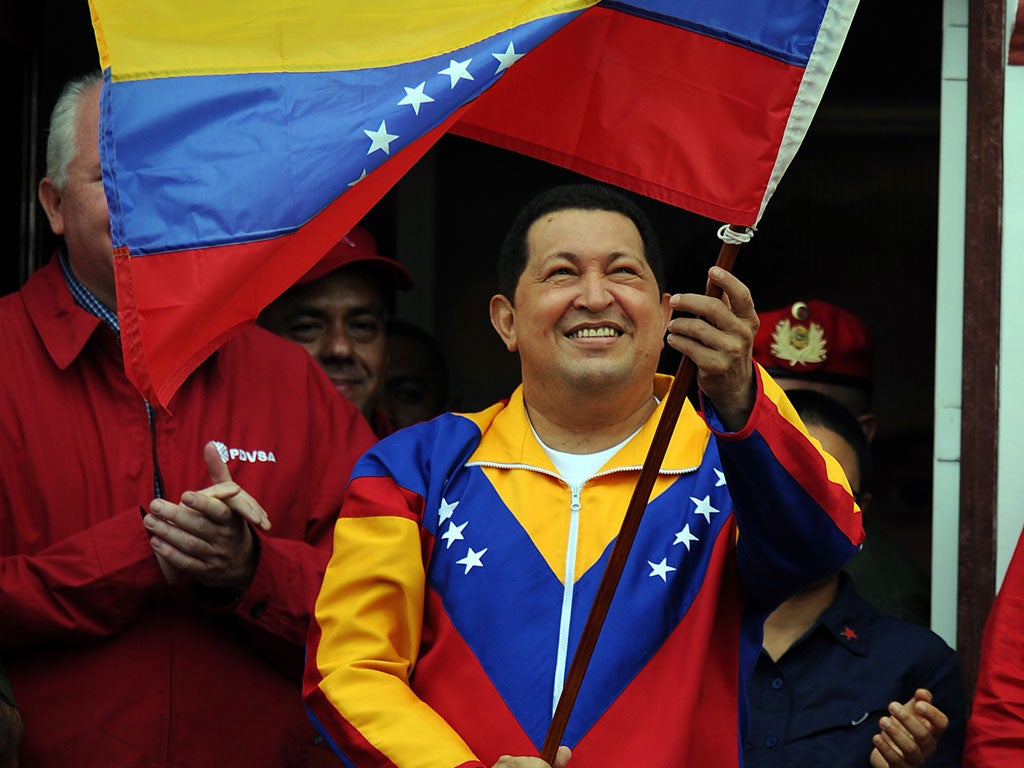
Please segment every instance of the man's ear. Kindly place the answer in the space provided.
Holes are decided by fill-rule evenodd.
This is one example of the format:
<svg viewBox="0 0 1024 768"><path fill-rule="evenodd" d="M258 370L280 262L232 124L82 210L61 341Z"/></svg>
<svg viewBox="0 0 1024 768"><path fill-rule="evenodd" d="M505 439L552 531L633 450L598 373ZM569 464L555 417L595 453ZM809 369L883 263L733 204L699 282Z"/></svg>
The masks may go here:
<svg viewBox="0 0 1024 768"><path fill-rule="evenodd" d="M663 330L667 332L667 326L672 317L673 311L670 304L671 294L666 292L662 294L660 306L662 312L664 329Z"/></svg>
<svg viewBox="0 0 1024 768"><path fill-rule="evenodd" d="M55 235L64 235L63 215L61 210L62 198L61 192L49 177L44 177L40 182L38 188L38 197L41 205L48 218L51 229Z"/></svg>
<svg viewBox="0 0 1024 768"><path fill-rule="evenodd" d="M876 415L872 413L864 413L857 417L858 420L869 443L873 441L876 433L878 424Z"/></svg>
<svg viewBox="0 0 1024 768"><path fill-rule="evenodd" d="M516 351L517 345L515 330L515 310L510 300L502 294L498 294L491 297L489 308L491 323L509 351Z"/></svg>

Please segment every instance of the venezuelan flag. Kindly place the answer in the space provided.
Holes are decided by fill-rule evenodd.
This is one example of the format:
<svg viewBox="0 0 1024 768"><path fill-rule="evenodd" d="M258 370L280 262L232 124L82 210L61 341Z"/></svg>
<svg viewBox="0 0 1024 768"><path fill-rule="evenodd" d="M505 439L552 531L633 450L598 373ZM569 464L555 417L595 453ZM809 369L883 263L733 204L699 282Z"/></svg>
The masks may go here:
<svg viewBox="0 0 1024 768"><path fill-rule="evenodd" d="M686 0L600 3L589 0L395 0L383 3L318 0L225 0L219 1L89 0L105 81L101 102L100 142L114 247L119 311L127 374L148 400L166 406L187 374L311 266L448 130L516 150L728 223L755 224L805 132L849 26L856 0L746 0L723 4Z"/></svg>
<svg viewBox="0 0 1024 768"><path fill-rule="evenodd" d="M541 46L473 106L452 131L539 158L725 223L755 226L806 133L837 59L857 3L820 0L745 0L717 3L688 0L641 0L637 2L604 2L586 12ZM509 110L508 104L529 104L528 108Z"/></svg>

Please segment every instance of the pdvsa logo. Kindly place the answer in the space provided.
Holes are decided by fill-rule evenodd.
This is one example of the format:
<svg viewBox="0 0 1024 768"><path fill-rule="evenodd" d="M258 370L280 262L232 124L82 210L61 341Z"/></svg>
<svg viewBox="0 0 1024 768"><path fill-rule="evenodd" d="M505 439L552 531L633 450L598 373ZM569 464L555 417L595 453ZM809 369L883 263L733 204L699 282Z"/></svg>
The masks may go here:
<svg viewBox="0 0 1024 768"><path fill-rule="evenodd" d="M276 457L272 451L254 450L251 451L237 448L230 448L225 444L219 441L213 441L216 447L220 456L221 460L227 463L232 460L247 462L272 462L276 463Z"/></svg>

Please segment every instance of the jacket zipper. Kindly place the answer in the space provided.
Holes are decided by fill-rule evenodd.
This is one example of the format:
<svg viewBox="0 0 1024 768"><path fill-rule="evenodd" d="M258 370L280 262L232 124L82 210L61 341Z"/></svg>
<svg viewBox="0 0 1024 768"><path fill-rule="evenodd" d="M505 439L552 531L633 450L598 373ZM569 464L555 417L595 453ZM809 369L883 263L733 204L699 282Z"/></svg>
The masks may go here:
<svg viewBox="0 0 1024 768"><path fill-rule="evenodd" d="M572 614L572 601L574 592L575 572L575 564L578 541L580 511L581 507L580 498L583 484L570 486L571 498L569 527L564 568L563 595L559 626L558 642L553 690L552 715L558 705L565 679L569 640L569 633Z"/></svg>

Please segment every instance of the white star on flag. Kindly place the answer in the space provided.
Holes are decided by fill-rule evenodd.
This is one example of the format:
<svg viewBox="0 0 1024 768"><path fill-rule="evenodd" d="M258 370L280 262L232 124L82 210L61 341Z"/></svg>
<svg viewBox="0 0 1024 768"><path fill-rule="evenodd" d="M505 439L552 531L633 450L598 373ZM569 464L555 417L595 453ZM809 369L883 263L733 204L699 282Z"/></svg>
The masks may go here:
<svg viewBox="0 0 1024 768"><path fill-rule="evenodd" d="M367 176L366 168L363 168L358 178L353 181L348 183L348 187L353 187L361 181Z"/></svg>
<svg viewBox="0 0 1024 768"><path fill-rule="evenodd" d="M460 564L465 566L464 574L468 574L473 567L483 567L482 557L487 551L487 547L477 553L471 546L466 557L456 561L457 564Z"/></svg>
<svg viewBox="0 0 1024 768"><path fill-rule="evenodd" d="M408 105L412 106L416 115L419 115L419 108L421 104L435 101L431 96L424 94L425 80L415 88L403 87L407 95L396 104L398 105Z"/></svg>
<svg viewBox="0 0 1024 768"><path fill-rule="evenodd" d="M438 72L439 75L446 75L450 77L452 90L454 89L457 82L462 79L475 80L468 70L468 66L472 60L471 58L459 63L452 58L448 67Z"/></svg>
<svg viewBox="0 0 1024 768"><path fill-rule="evenodd" d="M719 469L715 468L714 471L718 478L715 487L720 487L726 485L726 481L725 477L724 472Z"/></svg>
<svg viewBox="0 0 1024 768"><path fill-rule="evenodd" d="M468 525L468 521L457 526L454 522L449 522L449 529L443 534L441 538L446 541L446 549L450 549L451 546L455 541L464 539L462 532L464 528Z"/></svg>
<svg viewBox="0 0 1024 768"><path fill-rule="evenodd" d="M667 558L663 558L660 563L648 562L652 569L651 573L648 575L651 577L658 577L667 583L667 573L678 570L674 567L667 565Z"/></svg>
<svg viewBox="0 0 1024 768"><path fill-rule="evenodd" d="M685 545L687 551L690 551L690 544L695 541L699 541L699 538L692 534L688 524L685 524L683 529L675 534L676 537L673 543L673 546L681 543Z"/></svg>
<svg viewBox="0 0 1024 768"><path fill-rule="evenodd" d="M696 513L704 516L709 525L711 514L715 514L719 512L719 510L711 506L709 496L705 496L702 500L694 497L690 497L691 501L697 505L695 511Z"/></svg>
<svg viewBox="0 0 1024 768"><path fill-rule="evenodd" d="M367 152L367 156L377 150L383 150L386 154L390 154L389 147L390 143L399 137L398 136L387 133L386 121L382 120L380 126L376 131L364 130L365 135L371 139L371 146Z"/></svg>
<svg viewBox="0 0 1024 768"><path fill-rule="evenodd" d="M494 53L490 54L500 63L494 74L498 74L512 66L517 61L525 54L516 54L513 42L509 42L507 49L504 53Z"/></svg>
<svg viewBox="0 0 1024 768"><path fill-rule="evenodd" d="M438 512L439 518L439 523L443 523L450 518L460 502L449 503L443 498L442 498L440 507Z"/></svg>

